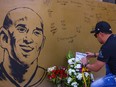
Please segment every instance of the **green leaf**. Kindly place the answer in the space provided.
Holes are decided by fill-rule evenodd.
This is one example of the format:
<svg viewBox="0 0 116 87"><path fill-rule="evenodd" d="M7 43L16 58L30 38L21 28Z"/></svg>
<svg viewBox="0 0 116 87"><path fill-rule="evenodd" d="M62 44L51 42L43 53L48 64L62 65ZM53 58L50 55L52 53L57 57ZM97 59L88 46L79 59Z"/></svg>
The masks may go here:
<svg viewBox="0 0 116 87"><path fill-rule="evenodd" d="M75 58L74 57L74 53L71 51L69 51L67 55L67 59Z"/></svg>

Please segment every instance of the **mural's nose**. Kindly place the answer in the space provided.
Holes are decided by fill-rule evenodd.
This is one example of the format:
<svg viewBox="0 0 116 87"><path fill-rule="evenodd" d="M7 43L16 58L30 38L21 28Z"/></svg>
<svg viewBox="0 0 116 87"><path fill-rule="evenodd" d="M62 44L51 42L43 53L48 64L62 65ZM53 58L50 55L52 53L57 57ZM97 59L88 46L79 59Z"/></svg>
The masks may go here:
<svg viewBox="0 0 116 87"><path fill-rule="evenodd" d="M29 44L33 43L33 39L31 37L25 36L24 41L23 39L24 43Z"/></svg>

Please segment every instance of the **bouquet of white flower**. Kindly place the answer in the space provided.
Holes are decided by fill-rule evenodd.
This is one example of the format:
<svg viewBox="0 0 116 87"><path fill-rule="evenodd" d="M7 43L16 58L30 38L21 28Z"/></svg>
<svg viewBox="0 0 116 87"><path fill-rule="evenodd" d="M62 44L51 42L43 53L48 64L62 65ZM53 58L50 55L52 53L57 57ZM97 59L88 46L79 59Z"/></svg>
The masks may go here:
<svg viewBox="0 0 116 87"><path fill-rule="evenodd" d="M67 71L68 75L67 79L67 83L66 83L68 87L90 87L91 82L94 80L93 75L89 70L88 72L88 70L81 62L81 57L85 56L87 56L82 54L81 56L76 56L76 58L75 58L73 53L71 52L69 52L67 56L68 62L68 67ZM80 58L77 58L78 57Z"/></svg>

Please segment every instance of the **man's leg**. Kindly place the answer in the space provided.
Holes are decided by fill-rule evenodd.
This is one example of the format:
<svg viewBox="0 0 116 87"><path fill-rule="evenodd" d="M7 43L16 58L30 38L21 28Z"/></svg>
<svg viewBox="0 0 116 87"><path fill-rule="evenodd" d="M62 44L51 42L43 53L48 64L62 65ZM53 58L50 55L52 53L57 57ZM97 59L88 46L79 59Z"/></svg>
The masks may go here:
<svg viewBox="0 0 116 87"><path fill-rule="evenodd" d="M91 87L116 87L116 76L111 74L109 74L97 80L91 84Z"/></svg>
<svg viewBox="0 0 116 87"><path fill-rule="evenodd" d="M91 87L103 87L104 82L103 79L104 78L100 78L100 79L94 81L91 85Z"/></svg>

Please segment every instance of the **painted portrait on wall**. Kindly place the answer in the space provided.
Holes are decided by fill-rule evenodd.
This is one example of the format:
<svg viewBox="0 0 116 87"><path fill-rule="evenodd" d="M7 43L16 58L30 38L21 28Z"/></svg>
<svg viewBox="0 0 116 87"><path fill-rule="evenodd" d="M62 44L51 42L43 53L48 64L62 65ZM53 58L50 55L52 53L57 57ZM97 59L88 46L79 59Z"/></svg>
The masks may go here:
<svg viewBox="0 0 116 87"><path fill-rule="evenodd" d="M3 59L1 63L0 64L0 85L3 81L5 83L0 86L4 87L8 87L10 83L11 87L35 87L40 84L41 84L44 79L46 75L46 69L38 65L38 58L43 47L45 40L44 29L44 25L41 16L32 9L27 7L19 7L17 8L11 9L11 10L7 12L3 22L3 24L0 29L0 35L1 41L0 45L4 51L3 54ZM38 74L43 73L40 75ZM36 23L35 21L36 19Z"/></svg>

